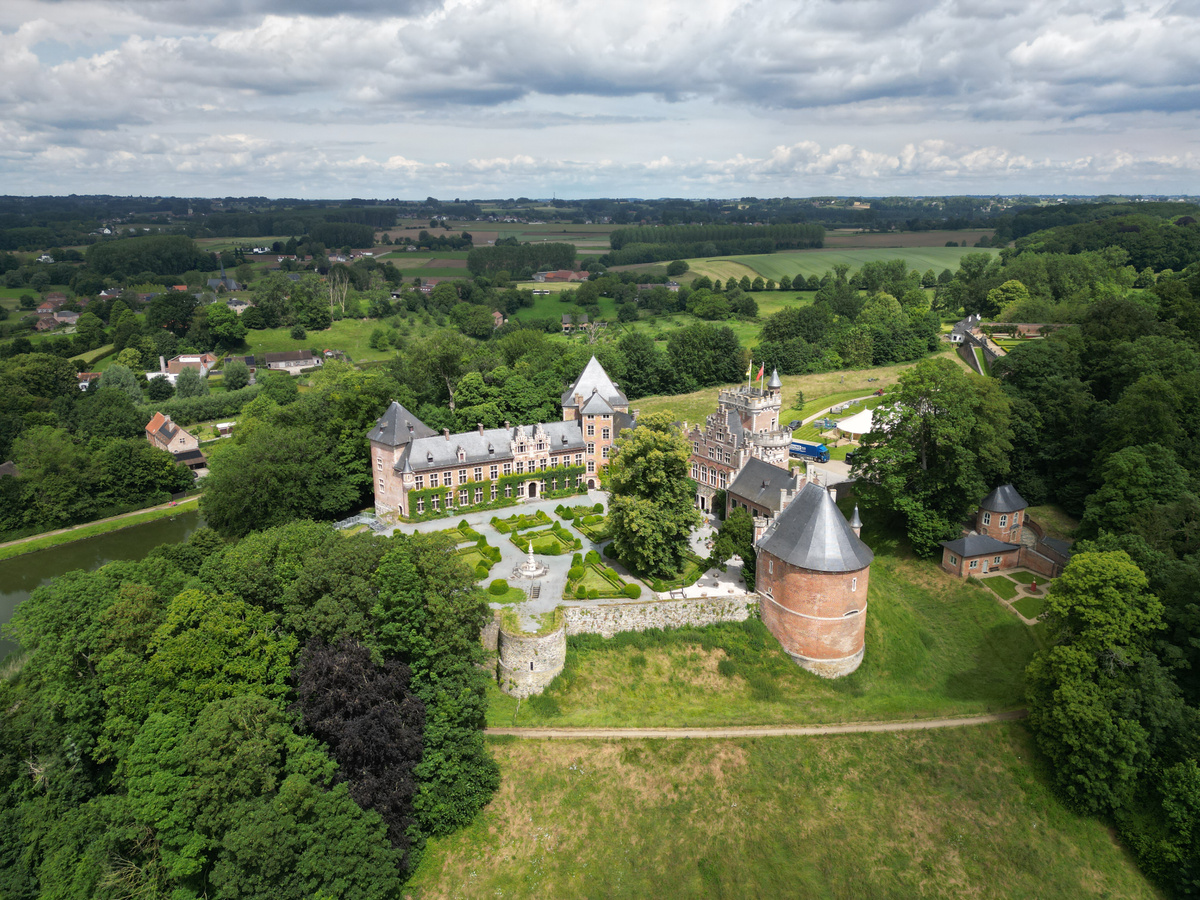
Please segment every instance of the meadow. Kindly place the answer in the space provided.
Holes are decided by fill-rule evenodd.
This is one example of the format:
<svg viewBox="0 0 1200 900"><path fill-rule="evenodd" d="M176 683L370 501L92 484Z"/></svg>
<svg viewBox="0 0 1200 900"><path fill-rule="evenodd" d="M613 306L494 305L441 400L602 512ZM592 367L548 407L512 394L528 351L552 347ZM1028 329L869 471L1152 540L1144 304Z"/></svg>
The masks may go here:
<svg viewBox="0 0 1200 900"><path fill-rule="evenodd" d="M1101 821L1069 813L1049 791L1047 771L1022 723L921 732L725 740L550 741L491 738L490 748L501 769L501 787L493 800L468 828L431 842L406 892L414 899L497 897L718 898L767 897L894 900L917 898L989 898L1149 900L1158 896Z"/></svg>
<svg viewBox="0 0 1200 900"><path fill-rule="evenodd" d="M798 275L808 277L832 271L835 264L847 264L852 274L866 262L904 259L910 270L925 271L932 268L938 274L944 269L956 270L963 255L974 252L995 254L999 251L957 247L925 247L898 248L858 248L787 251L771 254L737 256L722 258L688 260L691 274L723 279L760 276L779 282L785 274L793 279Z"/></svg>

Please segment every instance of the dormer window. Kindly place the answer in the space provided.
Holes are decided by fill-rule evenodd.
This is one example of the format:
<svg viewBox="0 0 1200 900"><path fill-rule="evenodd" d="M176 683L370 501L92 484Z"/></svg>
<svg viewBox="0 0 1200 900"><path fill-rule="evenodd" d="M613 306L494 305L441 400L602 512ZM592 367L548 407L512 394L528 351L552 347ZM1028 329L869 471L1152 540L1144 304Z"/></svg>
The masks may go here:
<svg viewBox="0 0 1200 900"><path fill-rule="evenodd" d="M494 454L495 450L494 445L490 443L489 442L487 449L489 454Z"/></svg>
<svg viewBox="0 0 1200 900"><path fill-rule="evenodd" d="M431 452L427 452L427 462L432 462L433 460L433 455Z"/></svg>
<svg viewBox="0 0 1200 900"><path fill-rule="evenodd" d="M520 443L519 445L518 443L518 453L524 453L526 448L524 443Z"/></svg>

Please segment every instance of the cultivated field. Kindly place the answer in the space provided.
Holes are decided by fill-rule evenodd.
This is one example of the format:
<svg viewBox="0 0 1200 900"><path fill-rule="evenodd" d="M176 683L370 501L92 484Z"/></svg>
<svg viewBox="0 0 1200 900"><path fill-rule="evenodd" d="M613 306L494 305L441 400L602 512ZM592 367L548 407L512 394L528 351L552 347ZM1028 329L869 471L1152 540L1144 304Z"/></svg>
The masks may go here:
<svg viewBox="0 0 1200 900"><path fill-rule="evenodd" d="M490 747L502 770L501 790L473 824L450 837L432 840L408 890L413 898L551 897L556 898L833 898L885 900L988 898L1043 900L1158 897L1101 821L1071 814L1051 795L1044 766L1022 724L1008 724L932 731L823 737L607 742L492 739Z"/></svg>
<svg viewBox="0 0 1200 900"><path fill-rule="evenodd" d="M905 232L877 233L863 232L851 229L826 230L824 249L881 248L943 248L949 240L961 244L965 240L969 248L984 237L992 238L993 230Z"/></svg>
<svg viewBox="0 0 1200 900"><path fill-rule="evenodd" d="M785 274L794 279L799 274L807 278L812 275L821 276L837 263L849 264L851 274L868 261L884 261L900 258L905 260L910 270L924 271L932 268L936 274L947 268L955 271L962 256L972 252L998 253L998 251L958 247L925 247L907 248L820 249L816 250L788 251L771 254L688 260L692 274L723 278L748 276L752 279L757 275L779 281Z"/></svg>

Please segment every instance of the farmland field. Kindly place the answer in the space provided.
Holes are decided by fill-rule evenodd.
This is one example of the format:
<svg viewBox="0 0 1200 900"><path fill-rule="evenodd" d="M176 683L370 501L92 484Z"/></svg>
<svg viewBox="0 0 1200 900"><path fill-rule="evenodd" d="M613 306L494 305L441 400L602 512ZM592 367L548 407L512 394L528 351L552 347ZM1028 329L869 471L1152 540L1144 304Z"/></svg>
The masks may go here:
<svg viewBox="0 0 1200 900"><path fill-rule="evenodd" d="M334 322L328 330L310 331L304 339L297 340L290 337L290 327L258 330L250 329L246 337L246 349L238 352L259 355L268 352L278 352L313 348L342 350L348 354L354 362L359 363L368 361L390 359L395 353L394 349L380 351L369 348L368 343L371 334L375 329L385 327L383 323L374 319L345 319Z"/></svg>
<svg viewBox="0 0 1200 900"><path fill-rule="evenodd" d="M991 229L956 231L899 232L880 233L862 232L851 229L827 230L824 241L824 249L877 248L943 248L949 240L960 244L965 240L969 248L983 237L991 237L995 232Z"/></svg>
<svg viewBox="0 0 1200 900"><path fill-rule="evenodd" d="M905 260L910 270L915 269L922 272L931 268L937 273L946 268L955 270L962 256L973 252L998 253L998 251L958 247L927 247L906 248L870 248L835 250L831 249L788 251L772 254L738 256L722 258L688 260L691 271L697 275L725 278L760 275L778 281L785 275L794 278L799 274L807 278L812 275L822 275L837 263L849 264L851 274L868 261L885 261L900 258Z"/></svg>

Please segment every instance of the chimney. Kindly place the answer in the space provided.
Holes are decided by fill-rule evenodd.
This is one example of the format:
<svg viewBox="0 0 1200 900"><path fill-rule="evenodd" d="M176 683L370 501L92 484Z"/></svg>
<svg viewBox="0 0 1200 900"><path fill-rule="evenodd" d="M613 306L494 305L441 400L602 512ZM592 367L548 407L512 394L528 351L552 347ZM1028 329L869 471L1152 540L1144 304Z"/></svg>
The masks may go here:
<svg viewBox="0 0 1200 900"><path fill-rule="evenodd" d="M583 396L580 392L575 395L575 400L576 406L582 406L583 402Z"/></svg>
<svg viewBox="0 0 1200 900"><path fill-rule="evenodd" d="M448 442L450 437L450 433L448 428L443 428L444 439Z"/></svg>
<svg viewBox="0 0 1200 900"><path fill-rule="evenodd" d="M160 365L160 373L166 373L167 369L165 360L164 356L160 355L159 357Z"/></svg>
<svg viewBox="0 0 1200 900"><path fill-rule="evenodd" d="M511 428L511 424L509 420L505 420L504 425L504 427L506 430Z"/></svg>
<svg viewBox="0 0 1200 900"><path fill-rule="evenodd" d="M480 435L482 435L484 430L484 425L483 427L482 423L477 423L477 428L479 436Z"/></svg>

